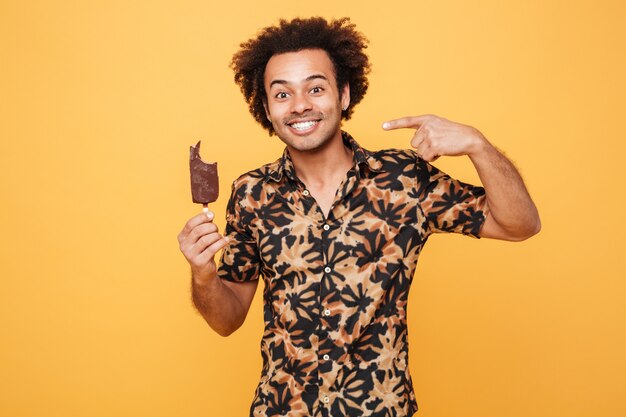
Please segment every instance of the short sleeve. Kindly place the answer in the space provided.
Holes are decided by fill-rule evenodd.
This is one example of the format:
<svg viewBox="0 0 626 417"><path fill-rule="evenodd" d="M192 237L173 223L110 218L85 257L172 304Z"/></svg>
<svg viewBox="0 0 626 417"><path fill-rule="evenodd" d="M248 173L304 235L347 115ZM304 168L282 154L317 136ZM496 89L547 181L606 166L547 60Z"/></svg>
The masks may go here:
<svg viewBox="0 0 626 417"><path fill-rule="evenodd" d="M418 157L417 164L417 183L419 203L426 220L429 233L437 233L446 232L459 233L479 238L479 232L486 218L486 195L483 187L471 185L452 178L432 165Z"/></svg>
<svg viewBox="0 0 626 417"><path fill-rule="evenodd" d="M218 271L218 276L223 279L230 281L239 282L250 281L258 279L259 273L259 259L257 245L250 228L252 222L253 214L251 210L247 210L242 207L242 203L247 196L245 191L247 187L245 183L241 184L233 183L231 195L227 206L225 236L229 237L230 241L224 248L222 252L220 264Z"/></svg>

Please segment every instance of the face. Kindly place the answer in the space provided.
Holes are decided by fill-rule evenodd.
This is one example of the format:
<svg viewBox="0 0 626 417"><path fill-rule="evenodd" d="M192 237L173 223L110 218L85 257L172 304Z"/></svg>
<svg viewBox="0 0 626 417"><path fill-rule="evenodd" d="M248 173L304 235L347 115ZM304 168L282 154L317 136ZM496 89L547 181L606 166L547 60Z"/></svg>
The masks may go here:
<svg viewBox="0 0 626 417"><path fill-rule="evenodd" d="M349 88L346 84L340 93L337 87L333 64L325 51L318 49L308 49L300 51L274 55L266 64L264 83L267 96L265 105L267 116L280 139L287 144L289 148L299 151L313 151L321 149L333 140L341 140L341 110L349 105Z"/></svg>

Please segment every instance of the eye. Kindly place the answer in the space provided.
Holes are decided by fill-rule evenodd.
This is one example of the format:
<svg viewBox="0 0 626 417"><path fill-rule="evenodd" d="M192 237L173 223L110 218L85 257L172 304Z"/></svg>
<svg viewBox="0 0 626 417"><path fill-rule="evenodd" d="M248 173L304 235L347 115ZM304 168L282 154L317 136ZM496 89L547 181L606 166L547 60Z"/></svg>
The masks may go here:
<svg viewBox="0 0 626 417"><path fill-rule="evenodd" d="M280 92L275 95L275 98L280 99L284 99L288 97L288 94L285 92Z"/></svg>
<svg viewBox="0 0 626 417"><path fill-rule="evenodd" d="M323 92L323 88L318 86L313 88L312 87L311 91L314 95L315 94Z"/></svg>

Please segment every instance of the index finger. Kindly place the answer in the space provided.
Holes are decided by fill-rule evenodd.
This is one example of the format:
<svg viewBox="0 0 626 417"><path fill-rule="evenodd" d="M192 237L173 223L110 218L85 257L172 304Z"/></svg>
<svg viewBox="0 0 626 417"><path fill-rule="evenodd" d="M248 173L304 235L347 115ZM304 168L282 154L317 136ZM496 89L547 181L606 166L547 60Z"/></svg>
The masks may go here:
<svg viewBox="0 0 626 417"><path fill-rule="evenodd" d="M392 120L384 122L382 126L384 130L391 130L403 128L410 128L419 129L423 123L425 123L429 116L427 115L423 115L419 116L410 116Z"/></svg>
<svg viewBox="0 0 626 417"><path fill-rule="evenodd" d="M191 218L185 225L183 229L179 235L179 241L187 235L197 226L204 223L212 222L214 217L214 213L210 211L207 213L201 213Z"/></svg>

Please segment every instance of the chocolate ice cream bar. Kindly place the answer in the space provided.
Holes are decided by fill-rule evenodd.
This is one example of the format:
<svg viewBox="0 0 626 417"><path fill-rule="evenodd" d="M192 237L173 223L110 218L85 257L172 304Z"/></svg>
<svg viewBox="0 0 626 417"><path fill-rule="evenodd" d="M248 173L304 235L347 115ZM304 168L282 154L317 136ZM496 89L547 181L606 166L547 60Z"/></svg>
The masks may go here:
<svg viewBox="0 0 626 417"><path fill-rule="evenodd" d="M219 191L219 185L217 167L217 163L207 163L203 162L199 155L200 140L195 147L193 146L190 147L190 169L191 183L192 199L194 203L200 203L206 205L217 200Z"/></svg>

